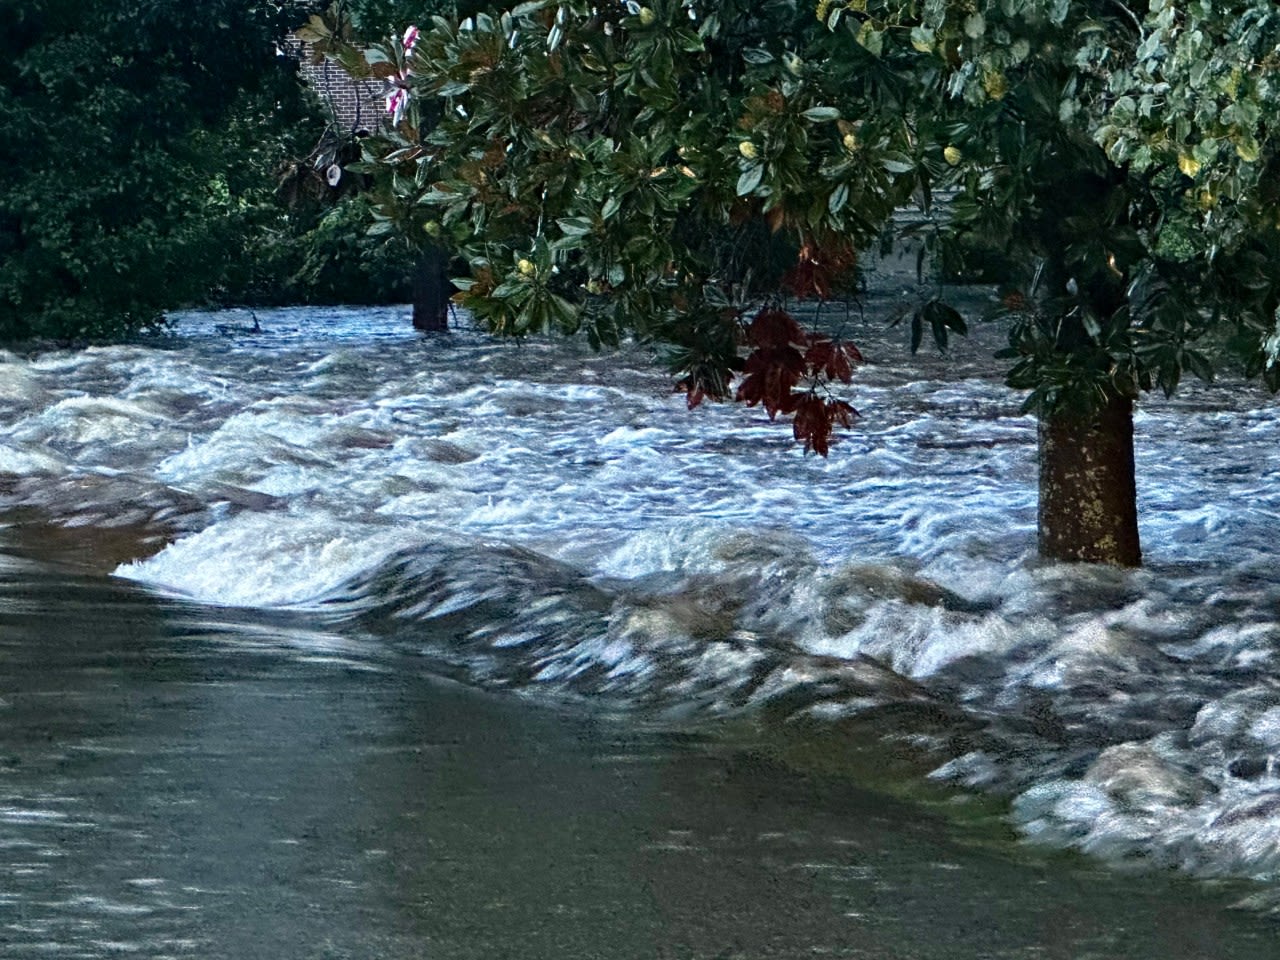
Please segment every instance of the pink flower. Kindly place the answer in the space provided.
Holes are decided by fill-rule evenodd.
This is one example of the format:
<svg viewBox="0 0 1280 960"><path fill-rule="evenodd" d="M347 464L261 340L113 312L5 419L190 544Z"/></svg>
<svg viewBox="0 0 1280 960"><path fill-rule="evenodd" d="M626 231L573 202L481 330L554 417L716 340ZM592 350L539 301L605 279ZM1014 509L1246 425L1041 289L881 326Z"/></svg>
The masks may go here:
<svg viewBox="0 0 1280 960"><path fill-rule="evenodd" d="M386 109L392 120L392 125L399 125L405 113L410 99L410 93L407 84L412 72L407 62L420 36L420 30L411 24L404 32L401 42L405 65L391 78L392 88L386 98Z"/></svg>
<svg viewBox="0 0 1280 960"><path fill-rule="evenodd" d="M388 95L386 99L387 112L391 115L393 126L399 125L407 107L410 95L407 89L397 85Z"/></svg>

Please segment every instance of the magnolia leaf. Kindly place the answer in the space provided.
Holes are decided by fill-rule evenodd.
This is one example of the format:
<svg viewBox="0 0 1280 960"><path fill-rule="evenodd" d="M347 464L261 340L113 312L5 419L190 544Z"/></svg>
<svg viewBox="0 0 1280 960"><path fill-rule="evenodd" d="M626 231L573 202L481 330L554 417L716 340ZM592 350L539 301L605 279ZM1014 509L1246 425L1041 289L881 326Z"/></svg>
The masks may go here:
<svg viewBox="0 0 1280 960"><path fill-rule="evenodd" d="M333 38L332 32L321 16L313 14L305 25L301 26L295 32L298 38L307 42L318 42Z"/></svg>
<svg viewBox="0 0 1280 960"><path fill-rule="evenodd" d="M933 30L922 26L916 26L911 29L910 38L912 47L922 53L932 53L935 46L935 34Z"/></svg>
<svg viewBox="0 0 1280 960"><path fill-rule="evenodd" d="M1164 49L1161 41L1163 36L1158 32L1153 32L1137 47L1136 55L1140 60L1144 60L1164 54Z"/></svg>
<svg viewBox="0 0 1280 960"><path fill-rule="evenodd" d="M872 20L868 20L863 23L856 36L857 42L863 46L868 52L877 57L882 53L884 32L876 29Z"/></svg>
<svg viewBox="0 0 1280 960"><path fill-rule="evenodd" d="M593 232L594 226L592 222L588 219L580 217L560 218L556 222L564 233L569 236L584 236Z"/></svg>
<svg viewBox="0 0 1280 960"><path fill-rule="evenodd" d="M916 165L911 159L904 154L893 152L885 155L882 161L883 168L891 173L898 174L903 174L908 173L914 170Z"/></svg>
<svg viewBox="0 0 1280 960"><path fill-rule="evenodd" d="M843 209L847 202L849 197L849 189L847 184L842 183L832 192L828 200L828 210L833 216L839 213Z"/></svg>
<svg viewBox="0 0 1280 960"><path fill-rule="evenodd" d="M1256 139L1251 134L1243 134L1235 143L1235 149L1238 156L1247 163L1252 163L1257 162L1260 156L1260 147Z"/></svg>
<svg viewBox="0 0 1280 960"><path fill-rule="evenodd" d="M1214 381L1214 370L1211 362L1206 355L1193 350L1184 350L1183 359L1184 366L1200 379L1206 383Z"/></svg>
<svg viewBox="0 0 1280 960"><path fill-rule="evenodd" d="M810 120L817 122L839 120L840 116L839 110L833 107L825 106L816 106L803 111L803 116Z"/></svg>
<svg viewBox="0 0 1280 960"><path fill-rule="evenodd" d="M751 193L759 186L764 174L764 164L756 163L751 165L744 170L737 181L736 192L738 196L745 196Z"/></svg>

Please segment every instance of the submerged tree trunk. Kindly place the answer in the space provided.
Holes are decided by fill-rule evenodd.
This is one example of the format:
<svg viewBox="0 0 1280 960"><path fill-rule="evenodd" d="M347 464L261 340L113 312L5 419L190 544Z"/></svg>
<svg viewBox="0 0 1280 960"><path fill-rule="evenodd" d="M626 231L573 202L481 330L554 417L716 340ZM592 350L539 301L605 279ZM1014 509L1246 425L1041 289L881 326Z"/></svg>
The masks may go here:
<svg viewBox="0 0 1280 960"><path fill-rule="evenodd" d="M433 245L424 250L415 268L413 278L413 326L418 330L438 332L447 330L448 309L450 300L450 285L446 275L448 256L442 248Z"/></svg>
<svg viewBox="0 0 1280 960"><path fill-rule="evenodd" d="M1132 400L1114 396L1091 416L1061 411L1042 417L1039 428L1039 452L1040 468L1038 534L1040 553L1045 559L1139 566L1141 558L1137 519L1133 441Z"/></svg>

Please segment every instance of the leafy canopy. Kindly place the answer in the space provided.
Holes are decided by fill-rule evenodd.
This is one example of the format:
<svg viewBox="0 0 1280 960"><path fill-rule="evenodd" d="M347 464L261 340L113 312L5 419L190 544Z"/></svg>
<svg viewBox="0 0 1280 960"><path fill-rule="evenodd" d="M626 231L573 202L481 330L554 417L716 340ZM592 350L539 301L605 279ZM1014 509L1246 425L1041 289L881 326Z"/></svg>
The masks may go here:
<svg viewBox="0 0 1280 960"><path fill-rule="evenodd" d="M498 15L435 21L407 49L401 41L345 53L345 61L409 93L411 109L388 135L369 144L370 169L382 171L379 231L444 238L470 262L463 301L498 334L584 329L593 343L610 344L624 331L673 342L691 400L720 393L745 366L772 384L769 411L795 413L842 373L809 363L807 334L788 332L782 352L763 370L749 310L783 292L824 297L840 292L858 251L869 247L896 207L913 199L928 209L938 189L957 190L938 243L969 235L1004 249L1017 270L1004 302L1012 314L1010 384L1030 389L1029 406L1043 412L1176 385L1185 370L1206 378L1229 352L1280 387L1280 281L1270 268L1277 256L1276 67L1280 12L1259 0L1128 6L1120 0L823 0L807 10L779 0L702 5L688 0L617 4L534 1ZM964 324L936 300L916 317L941 339ZM844 409L825 401L826 427Z"/></svg>
<svg viewBox="0 0 1280 960"><path fill-rule="evenodd" d="M1090 406L1110 395L1132 396L1156 386L1171 394L1185 371L1209 380L1217 364L1234 352L1249 374L1263 373L1270 388L1280 387L1276 332L1280 329L1280 288L1271 266L1280 252L1276 201L1280 183L1276 154L1280 9L1260 1L1127 4L1121 0L1003 0L837 3L818 4L828 28L921 83L916 109L921 135L935 140L930 152L953 168L947 182L958 188L950 234L977 236L985 246L1002 248L1019 270L1006 304L1016 318L1009 351L1011 385L1030 389L1029 406L1046 412L1061 404Z"/></svg>
<svg viewBox="0 0 1280 960"><path fill-rule="evenodd" d="M795 50L830 40L810 13L783 2L719 4L709 16L674 0L649 7L530 3L498 16L478 15L459 24L437 18L407 50L402 41L339 53L345 65L410 91L412 108L388 136L368 142L370 170L382 170L380 219L374 230L444 240L470 263L461 300L499 335L582 330L594 345L614 344L623 333L670 342L691 403L728 392L730 377L743 371L743 398L763 403L770 413L797 414L796 435L824 452L832 423L848 421L853 410L828 392L830 381L848 379L855 349L785 323L788 337L752 335L752 319L762 302L771 311L780 287L801 295L829 295L852 281L855 246L873 239L882 221L905 197L899 173L912 165L898 150L907 133L901 119L874 123L848 119L829 104L839 73L812 67Z"/></svg>

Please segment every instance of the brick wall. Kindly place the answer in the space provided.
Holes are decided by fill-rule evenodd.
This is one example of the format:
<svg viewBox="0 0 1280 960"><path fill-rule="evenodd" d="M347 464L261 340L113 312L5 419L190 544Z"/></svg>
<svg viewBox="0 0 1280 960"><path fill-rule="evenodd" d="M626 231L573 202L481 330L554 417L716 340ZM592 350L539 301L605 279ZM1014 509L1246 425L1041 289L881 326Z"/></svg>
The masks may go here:
<svg viewBox="0 0 1280 960"><path fill-rule="evenodd" d="M318 64L311 62L308 45L298 40L294 53L300 59L300 74L306 84L314 90L322 102L328 107L342 131L351 133L372 132L385 122L385 84L381 81L362 81L353 79L337 64L327 59Z"/></svg>

